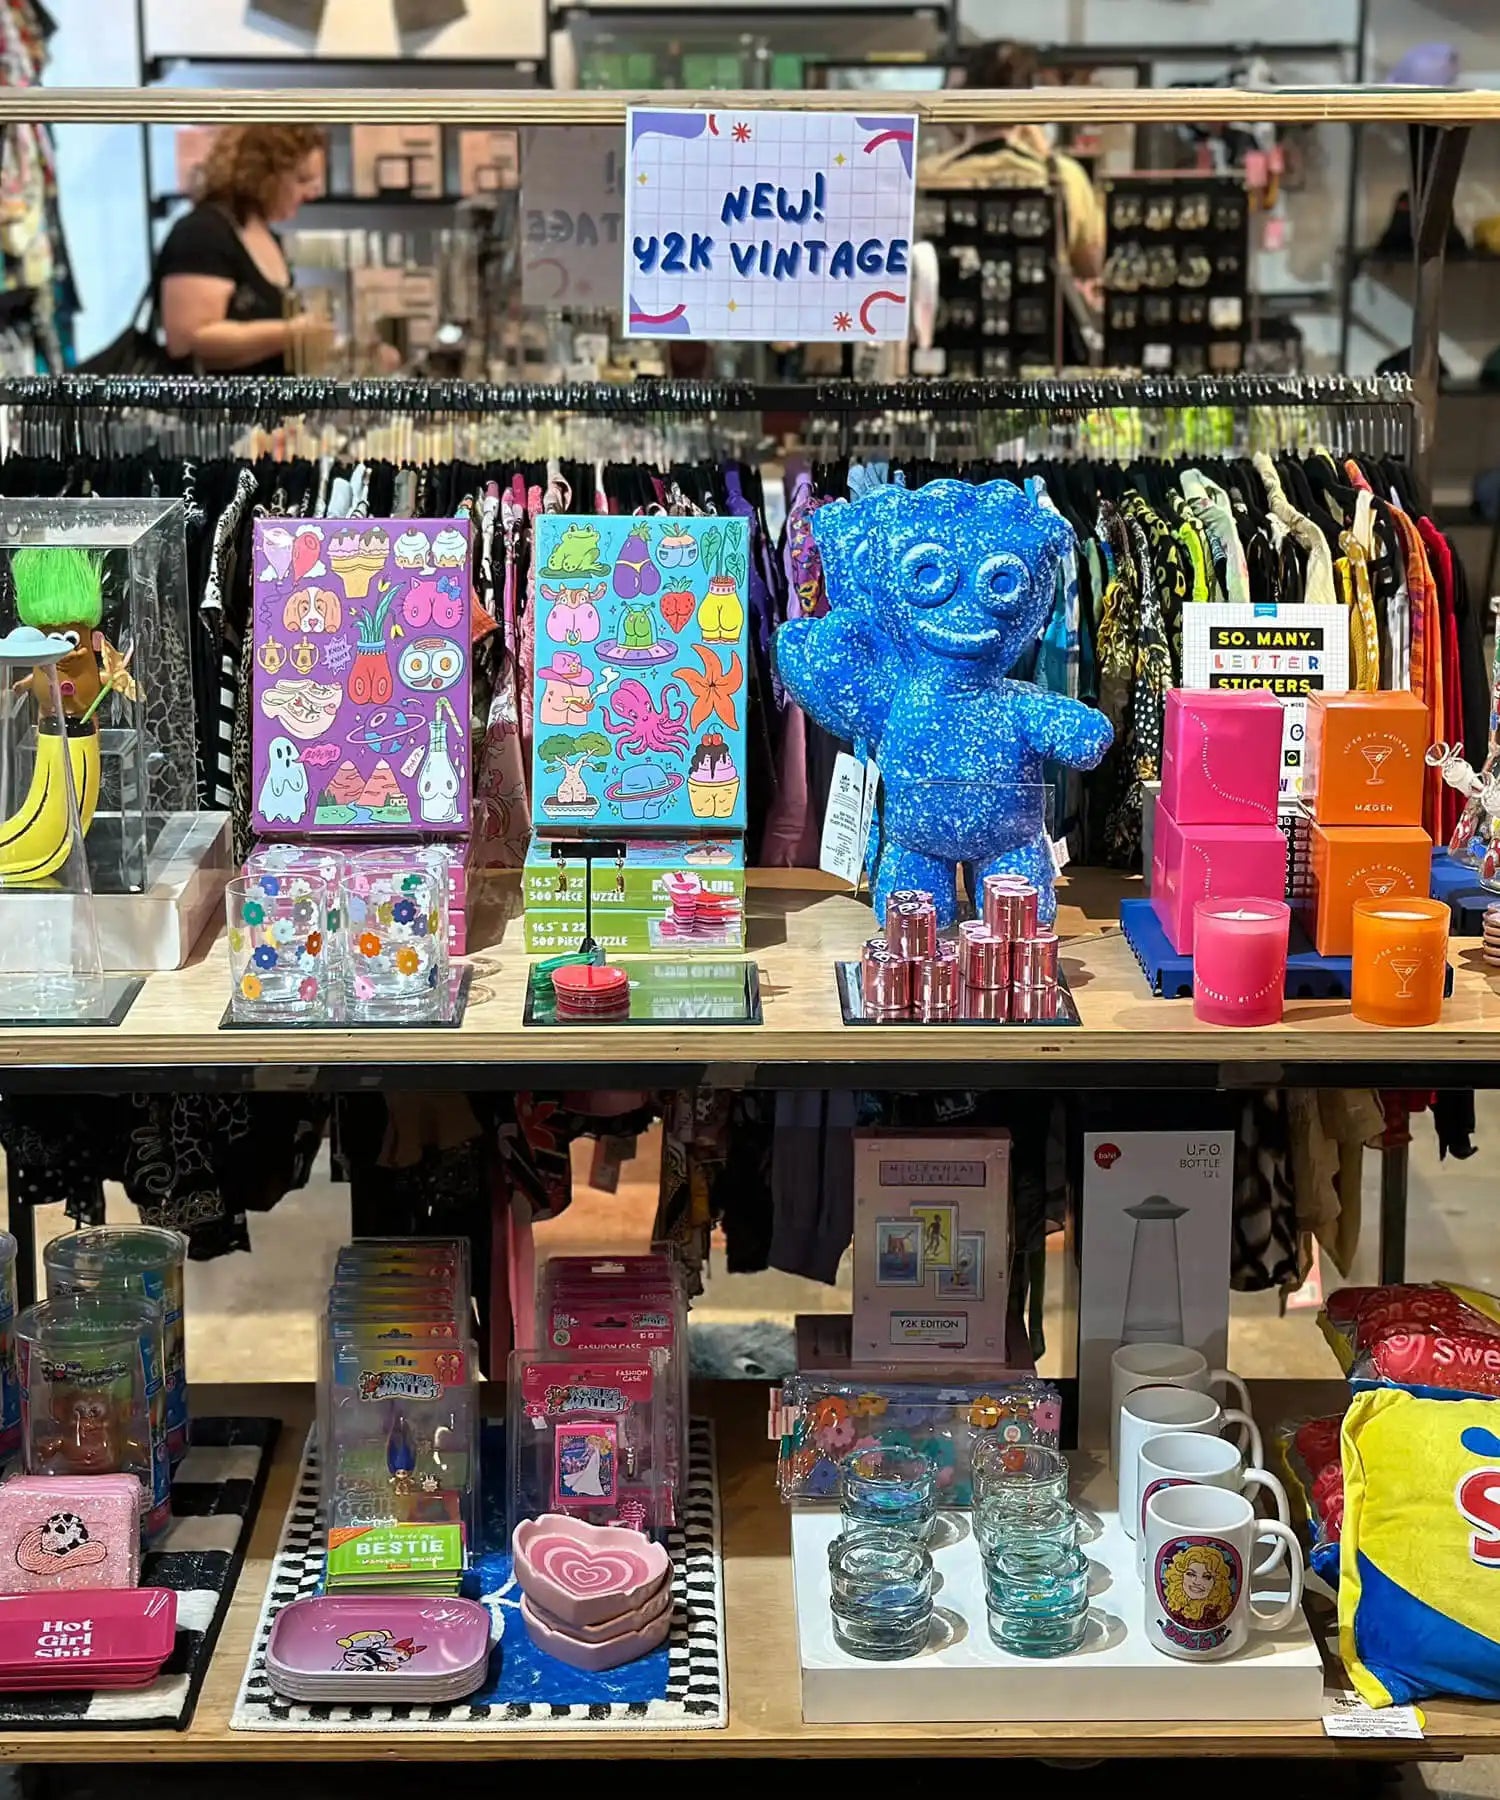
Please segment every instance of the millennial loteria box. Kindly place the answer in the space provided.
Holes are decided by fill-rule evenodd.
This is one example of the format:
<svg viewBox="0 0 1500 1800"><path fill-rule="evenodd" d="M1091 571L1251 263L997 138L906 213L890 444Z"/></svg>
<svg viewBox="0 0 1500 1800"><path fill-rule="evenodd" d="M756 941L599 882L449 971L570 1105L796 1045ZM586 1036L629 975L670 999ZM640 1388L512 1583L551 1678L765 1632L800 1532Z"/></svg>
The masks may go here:
<svg viewBox="0 0 1500 1800"><path fill-rule="evenodd" d="M1003 1362L1006 1352L1010 1231L1010 1133L997 1128L964 1133L861 1130L854 1133L854 1327L850 1361L857 1367L870 1363Z"/></svg>

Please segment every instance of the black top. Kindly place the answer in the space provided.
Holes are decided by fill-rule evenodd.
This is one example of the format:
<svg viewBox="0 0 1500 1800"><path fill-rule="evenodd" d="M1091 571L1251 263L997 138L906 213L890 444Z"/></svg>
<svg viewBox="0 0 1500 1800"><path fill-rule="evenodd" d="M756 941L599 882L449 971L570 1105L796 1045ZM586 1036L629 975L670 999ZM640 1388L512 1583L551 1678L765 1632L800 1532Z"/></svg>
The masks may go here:
<svg viewBox="0 0 1500 1800"><path fill-rule="evenodd" d="M230 214L217 204L199 204L174 224L159 254L155 274L158 311L163 278L174 275L196 275L228 280L235 283L226 315L229 320L244 322L280 319L286 315L286 298L291 289L280 287L265 276L242 241ZM234 371L248 375L279 375L286 372L284 357L277 355ZM192 358L181 358L168 365L174 372L192 372Z"/></svg>

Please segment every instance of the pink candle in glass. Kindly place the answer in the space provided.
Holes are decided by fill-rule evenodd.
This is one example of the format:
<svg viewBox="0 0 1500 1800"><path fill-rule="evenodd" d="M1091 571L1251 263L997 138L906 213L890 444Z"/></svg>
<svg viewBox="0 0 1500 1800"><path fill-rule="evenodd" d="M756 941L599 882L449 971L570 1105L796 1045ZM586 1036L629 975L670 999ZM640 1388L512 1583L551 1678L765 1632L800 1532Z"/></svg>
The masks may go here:
<svg viewBox="0 0 1500 1800"><path fill-rule="evenodd" d="M1252 899L1206 900L1195 903L1193 962L1193 1003L1195 1019L1208 1023L1236 1026L1254 1026L1278 1023L1283 1015L1290 909L1284 901Z"/></svg>

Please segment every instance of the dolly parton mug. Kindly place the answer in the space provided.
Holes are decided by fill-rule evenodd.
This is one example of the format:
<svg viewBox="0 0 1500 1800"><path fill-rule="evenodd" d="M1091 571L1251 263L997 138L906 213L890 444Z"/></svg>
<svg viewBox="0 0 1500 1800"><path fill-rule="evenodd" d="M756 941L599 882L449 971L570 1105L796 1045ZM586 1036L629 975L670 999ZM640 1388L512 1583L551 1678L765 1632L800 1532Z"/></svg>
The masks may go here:
<svg viewBox="0 0 1500 1800"><path fill-rule="evenodd" d="M1145 1440L1138 1453L1138 1573L1144 1582L1146 1561L1145 1508L1156 1492L1183 1486L1204 1485L1242 1493L1248 1488L1269 1492L1277 1516L1283 1524L1290 1524L1288 1497L1280 1480L1268 1470L1246 1465L1242 1450L1221 1437L1198 1432L1171 1432ZM1254 1572L1261 1575L1281 1561L1285 1551L1278 1541Z"/></svg>
<svg viewBox="0 0 1500 1800"><path fill-rule="evenodd" d="M1225 1410L1211 1395L1191 1389L1163 1386L1136 1389L1126 1400L1120 1414L1120 1464L1117 1502L1121 1526L1133 1541L1139 1526L1139 1453L1144 1442L1164 1434L1183 1432L1219 1436L1228 1425L1241 1426L1252 1465L1263 1466L1263 1442L1251 1416L1240 1409Z"/></svg>
<svg viewBox="0 0 1500 1800"><path fill-rule="evenodd" d="M1128 1395L1141 1386L1166 1384L1209 1393L1216 1383L1224 1386L1226 1403L1230 1388L1237 1394L1239 1405L1247 1412L1251 1411L1248 1390L1241 1377L1225 1369L1212 1369L1201 1353L1180 1345L1160 1343L1122 1344L1111 1356L1111 1433L1110 1472L1120 1473L1119 1413Z"/></svg>
<svg viewBox="0 0 1500 1800"><path fill-rule="evenodd" d="M1277 1520L1260 1520L1244 1496L1216 1487L1193 1485L1157 1492L1146 1505L1147 1570L1144 1598L1144 1630L1154 1648L1181 1660L1202 1662L1226 1659L1244 1647L1252 1630L1274 1632L1290 1624L1301 1602L1303 1587L1302 1550L1291 1528ZM1249 1594L1254 1544L1272 1536L1286 1545L1292 1588L1285 1599L1267 1610L1254 1605Z"/></svg>

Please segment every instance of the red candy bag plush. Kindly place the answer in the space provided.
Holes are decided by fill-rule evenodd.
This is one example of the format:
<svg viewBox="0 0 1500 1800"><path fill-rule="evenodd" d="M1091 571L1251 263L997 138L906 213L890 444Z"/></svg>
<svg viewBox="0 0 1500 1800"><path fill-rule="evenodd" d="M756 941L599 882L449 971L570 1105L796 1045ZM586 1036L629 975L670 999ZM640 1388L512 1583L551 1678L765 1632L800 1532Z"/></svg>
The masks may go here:
<svg viewBox="0 0 1500 1800"><path fill-rule="evenodd" d="M1339 1579L1340 1538L1344 1509L1343 1477L1340 1441L1342 1415L1336 1414L1282 1427L1277 1436L1288 1487L1306 1514L1309 1548L1308 1561L1313 1570L1332 1587L1337 1587Z"/></svg>
<svg viewBox="0 0 1500 1800"><path fill-rule="evenodd" d="M1500 1398L1500 1300L1478 1291L1444 1283L1343 1289L1330 1296L1320 1323L1356 1391L1375 1386L1401 1386L1428 1397L1453 1397L1468 1394Z"/></svg>

